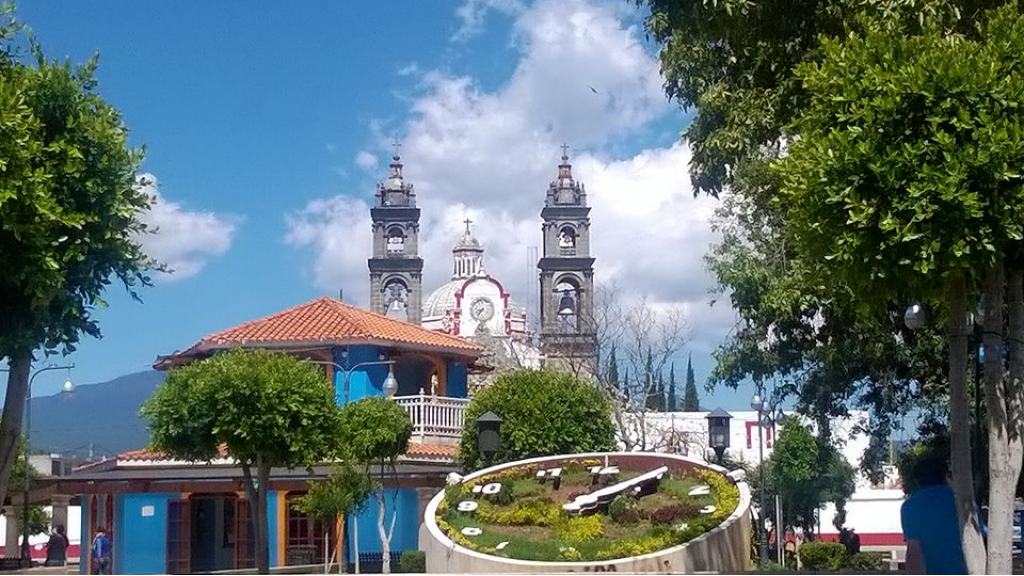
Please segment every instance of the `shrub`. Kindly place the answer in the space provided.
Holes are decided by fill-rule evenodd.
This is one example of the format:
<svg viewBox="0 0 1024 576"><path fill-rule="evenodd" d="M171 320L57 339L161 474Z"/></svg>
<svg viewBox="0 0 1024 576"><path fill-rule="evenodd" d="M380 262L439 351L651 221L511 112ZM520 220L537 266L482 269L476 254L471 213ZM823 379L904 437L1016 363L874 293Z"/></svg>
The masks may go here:
<svg viewBox="0 0 1024 576"><path fill-rule="evenodd" d="M573 547L567 547L559 549L559 560L574 562L578 562L583 560L583 556L580 551Z"/></svg>
<svg viewBox="0 0 1024 576"><path fill-rule="evenodd" d="M597 515L590 515L566 519L557 525L557 533L560 538L568 541L577 542L586 542L600 538L603 534L603 528L601 522L601 517Z"/></svg>
<svg viewBox="0 0 1024 576"><path fill-rule="evenodd" d="M647 554L672 546L676 543L667 534L660 534L650 535L618 542L607 548L596 553L596 560L604 560L636 556Z"/></svg>
<svg viewBox="0 0 1024 576"><path fill-rule="evenodd" d="M799 549L799 553L800 559L806 569L811 570L827 570L832 571L839 570L842 566L846 551L845 545L835 542L810 542L802 545Z"/></svg>
<svg viewBox="0 0 1024 576"><path fill-rule="evenodd" d="M608 515L613 521L622 523L627 512L636 510L637 505L636 500L625 495L619 495L613 499L609 505L608 511Z"/></svg>
<svg viewBox="0 0 1024 576"><path fill-rule="evenodd" d="M685 503L679 503L666 506L650 511L647 515L648 520L655 524L669 524L681 519L696 517L699 513L699 508L693 504Z"/></svg>
<svg viewBox="0 0 1024 576"><path fill-rule="evenodd" d="M551 526L557 523L564 516L561 507L546 499L534 499L517 502L511 510L498 510L491 506L482 503L475 513L482 522L506 526Z"/></svg>
<svg viewBox="0 0 1024 576"><path fill-rule="evenodd" d="M400 567L403 572L410 573L425 573L426 569L425 552L417 550L407 550L402 552L400 559Z"/></svg>
<svg viewBox="0 0 1024 576"><path fill-rule="evenodd" d="M474 468L480 464L476 418L487 411L492 411L504 418L500 430L503 448L494 463L506 462L538 456L615 450L615 443L610 401L598 388L569 374L550 371L519 370L499 376L492 385L478 392L467 407L460 445L459 460L465 467Z"/></svg>
<svg viewBox="0 0 1024 576"><path fill-rule="evenodd" d="M873 552L860 552L855 554L847 554L843 559L842 564L842 568L847 570L861 572L871 572L880 570L884 554Z"/></svg>
<svg viewBox="0 0 1024 576"><path fill-rule="evenodd" d="M709 485L713 492L717 493L716 511L710 515L714 520L722 520L729 516L739 506L739 491L735 484L722 474L709 470L699 470L698 474L702 481Z"/></svg>
<svg viewBox="0 0 1024 576"><path fill-rule="evenodd" d="M489 496L490 500L496 505L503 506L510 504L514 498L514 490L513 483L507 480L501 482L501 490L493 495Z"/></svg>

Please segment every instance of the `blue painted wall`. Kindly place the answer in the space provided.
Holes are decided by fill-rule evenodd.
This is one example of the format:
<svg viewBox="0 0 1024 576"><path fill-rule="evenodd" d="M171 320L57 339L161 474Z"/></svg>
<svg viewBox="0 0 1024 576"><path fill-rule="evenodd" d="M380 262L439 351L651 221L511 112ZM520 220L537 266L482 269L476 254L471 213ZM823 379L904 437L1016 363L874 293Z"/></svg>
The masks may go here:
<svg viewBox="0 0 1024 576"><path fill-rule="evenodd" d="M181 494L173 493L154 493L152 494L125 494L117 496L115 502L115 540L114 544L115 568L118 574L163 574L166 570L167 512L167 502L179 498ZM143 516L143 509L151 505L153 514L149 516ZM87 526L86 514L83 514L83 527Z"/></svg>
<svg viewBox="0 0 1024 576"><path fill-rule="evenodd" d="M371 396L383 396L382 387L389 369L385 364L361 367L352 372L349 381L350 401L354 401ZM342 351L347 348L336 348L334 355L334 361L341 366L350 367L363 362L370 362L379 361L380 348L371 346L353 346L348 348L348 358L342 357ZM335 380L336 395L339 404L344 404L344 376L340 371L336 371Z"/></svg>
<svg viewBox="0 0 1024 576"><path fill-rule="evenodd" d="M278 533L278 515L279 511L278 500L278 493L275 491L268 491L267 496L267 514L268 532L269 560L269 566L273 567L278 565L278 543L282 537Z"/></svg>
<svg viewBox="0 0 1024 576"><path fill-rule="evenodd" d="M387 490L385 494L386 528L390 525L392 511L397 509L398 513L391 541L391 552L398 552L418 549L418 532L419 524L417 495L414 488L399 489L396 498L394 490ZM363 513L356 517L348 518L348 537L354 538L354 523L358 521L359 553L381 552L381 544L378 529L378 517L379 509L375 499L371 498ZM355 547L350 544L348 557L349 563L354 561Z"/></svg>
<svg viewBox="0 0 1024 576"><path fill-rule="evenodd" d="M467 387L468 371L466 363L454 362L447 362L447 370L446 393L448 397L457 398L467 398Z"/></svg>

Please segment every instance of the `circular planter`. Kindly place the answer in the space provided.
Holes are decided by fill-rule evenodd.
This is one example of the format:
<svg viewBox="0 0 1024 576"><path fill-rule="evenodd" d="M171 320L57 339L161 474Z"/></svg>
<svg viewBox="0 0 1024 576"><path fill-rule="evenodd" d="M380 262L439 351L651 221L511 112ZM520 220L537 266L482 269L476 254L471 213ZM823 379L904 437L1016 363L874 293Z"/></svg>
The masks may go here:
<svg viewBox="0 0 1024 576"><path fill-rule="evenodd" d="M652 453L617 452L576 454L536 458L504 464L474 472L461 480L466 482L513 468L528 466L555 467L560 461L593 459L614 461L624 466L651 470L665 465L674 470L711 470L723 474L738 487L739 501L735 510L711 530L682 544L640 556L585 562L521 560L488 554L467 548L451 540L437 524L437 509L446 496L444 490L436 495L427 506L420 536L421 548L425 553L428 573L532 573L577 572L686 573L709 571L724 573L737 573L749 569L750 547L750 491L740 474L730 472L721 467L677 455Z"/></svg>

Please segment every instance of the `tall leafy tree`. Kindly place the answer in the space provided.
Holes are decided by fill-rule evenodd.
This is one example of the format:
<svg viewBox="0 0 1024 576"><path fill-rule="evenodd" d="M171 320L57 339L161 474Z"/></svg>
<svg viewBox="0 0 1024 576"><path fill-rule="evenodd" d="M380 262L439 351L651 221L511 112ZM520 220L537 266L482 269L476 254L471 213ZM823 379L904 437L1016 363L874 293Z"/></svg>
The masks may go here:
<svg viewBox="0 0 1024 576"><path fill-rule="evenodd" d="M33 40L29 56L18 48L22 27L14 18L11 5L0 6L0 199L0 260L4 266L0 279L0 356L10 365L0 433L0 500L6 495L20 431L32 362L40 355L73 351L82 333L99 338L100 327L93 313L109 284L117 279L136 299L138 287L149 284L147 273L156 264L144 255L138 237L147 230L138 215L149 208L151 199L136 186L136 174L143 153L131 147L120 113L99 97L95 76L97 57L81 65L47 59Z"/></svg>
<svg viewBox="0 0 1024 576"><path fill-rule="evenodd" d="M655 403L657 411L662 412L666 411L667 404L664 378L663 374L659 372L657 376L656 395Z"/></svg>
<svg viewBox="0 0 1024 576"><path fill-rule="evenodd" d="M288 355L266 351L235 350L171 370L164 383L144 405L141 411L151 431L151 447L172 457L192 461L208 461L217 456L222 446L241 466L255 533L256 566L260 573L269 573L269 555L267 525L267 495L272 467L310 466L337 454L339 438L349 438L340 433L339 409L335 403L333 388L317 367Z"/></svg>
<svg viewBox="0 0 1024 576"><path fill-rule="evenodd" d="M683 403L683 411L700 411L700 405L698 392L695 381L695 377L692 365L692 354L688 358Z"/></svg>
<svg viewBox="0 0 1024 576"><path fill-rule="evenodd" d="M676 388L677 388L674 370L674 363L671 363L670 368L667 398L667 411L672 412L677 411L679 407L677 401Z"/></svg>
<svg viewBox="0 0 1024 576"><path fill-rule="evenodd" d="M785 508L784 515L792 525L803 527L806 533L813 533L817 520L817 512L826 503L832 502L841 510L854 491L854 470L833 446L829 439L814 435L810 429L793 417L784 422L771 455L765 462L767 490L779 495ZM775 507L773 503L766 503L767 508Z"/></svg>
<svg viewBox="0 0 1024 576"><path fill-rule="evenodd" d="M397 460L407 451L413 428L409 416L405 410L389 399L378 397L368 397L345 406L341 412L340 438L345 456L362 466L366 477L376 474L380 480L375 483L373 494L378 510L378 531L383 559L382 573L390 573L390 546L397 517ZM391 520L387 521L386 489L390 477L392 486Z"/></svg>
<svg viewBox="0 0 1024 576"><path fill-rule="evenodd" d="M910 34L889 22L878 22L840 41L824 40L821 61L797 69L810 100L793 129L798 134L780 168L790 236L800 249L808 279L855 290L863 307L885 306L895 295L918 294L943 304L937 310L947 330L949 344L950 428L953 477L968 565L973 573L987 567L973 494L967 397L968 309L981 293L985 297L985 348L998 351L1004 331L1004 299L1010 274L1011 328L1024 329L1020 256L1024 234L1024 182L1017 169L1024 161L1024 21L1015 5L989 12L973 36L954 34L940 22L928 22L920 33ZM987 355L985 368L989 439L990 515L987 569L995 574L1011 570L1012 514L1014 491L1024 457L1022 421L1008 414L1019 413L1024 399L1021 341L1011 338L1011 369L1017 376L1003 383L1003 361L999 354Z"/></svg>
<svg viewBox="0 0 1024 576"><path fill-rule="evenodd" d="M500 433L503 445L494 463L513 461L525 458L569 453L613 450L616 444L611 402L607 396L589 382L581 380L567 373L547 371L521 370L499 376L492 385L476 394L467 407L459 451L461 464L473 469L482 464L477 442L479 432L475 420L485 412L491 411L503 417Z"/></svg>

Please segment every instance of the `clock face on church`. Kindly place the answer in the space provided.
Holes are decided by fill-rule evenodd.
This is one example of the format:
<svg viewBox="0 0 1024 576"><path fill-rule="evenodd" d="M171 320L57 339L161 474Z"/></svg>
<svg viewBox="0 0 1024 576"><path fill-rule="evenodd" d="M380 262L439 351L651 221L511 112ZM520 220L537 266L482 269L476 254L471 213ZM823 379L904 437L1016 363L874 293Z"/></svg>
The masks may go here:
<svg viewBox="0 0 1024 576"><path fill-rule="evenodd" d="M493 468L448 485L432 519L438 528L455 544L481 553L506 558L544 562L590 562L638 556L676 547L709 531L731 517L741 501L738 486L722 472L674 454L614 453L546 458Z"/></svg>
<svg viewBox="0 0 1024 576"><path fill-rule="evenodd" d="M494 305L491 300L485 297L478 297L472 301L470 311L471 317L480 322L486 322L492 318L495 310Z"/></svg>

